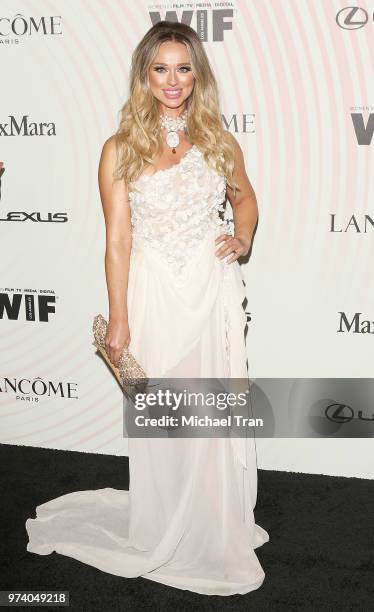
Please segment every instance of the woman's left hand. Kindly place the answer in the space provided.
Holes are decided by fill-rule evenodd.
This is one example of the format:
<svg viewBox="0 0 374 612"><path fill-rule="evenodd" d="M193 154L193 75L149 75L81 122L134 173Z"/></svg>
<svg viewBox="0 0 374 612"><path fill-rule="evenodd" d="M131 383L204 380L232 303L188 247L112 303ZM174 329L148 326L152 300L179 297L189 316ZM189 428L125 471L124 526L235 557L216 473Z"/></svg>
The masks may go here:
<svg viewBox="0 0 374 612"><path fill-rule="evenodd" d="M224 243L214 253L221 259L230 255L232 255L226 261L226 263L231 263L236 260L241 256L246 255L249 251L251 241L240 236L233 236L226 234L222 234L215 239L216 244Z"/></svg>

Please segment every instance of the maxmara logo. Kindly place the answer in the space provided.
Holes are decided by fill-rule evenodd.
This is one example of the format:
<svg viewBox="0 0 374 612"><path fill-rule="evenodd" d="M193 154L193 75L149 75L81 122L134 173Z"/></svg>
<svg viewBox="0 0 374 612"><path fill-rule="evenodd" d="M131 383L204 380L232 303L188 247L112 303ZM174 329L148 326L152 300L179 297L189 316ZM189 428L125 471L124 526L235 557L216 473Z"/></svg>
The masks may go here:
<svg viewBox="0 0 374 612"><path fill-rule="evenodd" d="M55 398L78 399L77 390L77 383L60 381L56 382L45 380L41 377L29 378L24 377L18 378L4 377L0 379L0 394L15 394L17 400L25 401L34 403L38 403L41 398Z"/></svg>
<svg viewBox="0 0 374 612"><path fill-rule="evenodd" d="M340 318L339 327L337 331L341 333L348 332L359 334L374 334L374 321L371 321L361 316L362 314L361 312L357 312L352 316L348 317L345 312L339 310Z"/></svg>
<svg viewBox="0 0 374 612"><path fill-rule="evenodd" d="M49 322L51 314L55 314L56 297L53 290L42 290L26 289L4 288L0 290L0 319L6 319L15 321L19 320L33 322Z"/></svg>
<svg viewBox="0 0 374 612"><path fill-rule="evenodd" d="M40 37L62 35L62 16L25 16L19 13L14 16L0 16L0 44L17 44L21 40L27 39L32 36L38 36Z"/></svg>
<svg viewBox="0 0 374 612"><path fill-rule="evenodd" d="M201 10L189 10L193 3L185 3L186 10L180 11L168 10L163 14L159 11L149 11L150 18L153 25L162 20L166 20L174 22L180 22L194 28L202 41L205 42L211 41L216 42L222 42L224 39L225 31L232 30L232 23L234 16L234 10L227 7ZM183 3L178 3L178 8L183 8ZM215 2L214 5L219 6L219 2ZM179 13L180 19L178 17Z"/></svg>
<svg viewBox="0 0 374 612"><path fill-rule="evenodd" d="M14 115L9 115L9 120L5 123L0 123L0 137L31 136L56 136L56 126L54 122L37 122L29 120L29 115L23 115L23 117L17 119Z"/></svg>

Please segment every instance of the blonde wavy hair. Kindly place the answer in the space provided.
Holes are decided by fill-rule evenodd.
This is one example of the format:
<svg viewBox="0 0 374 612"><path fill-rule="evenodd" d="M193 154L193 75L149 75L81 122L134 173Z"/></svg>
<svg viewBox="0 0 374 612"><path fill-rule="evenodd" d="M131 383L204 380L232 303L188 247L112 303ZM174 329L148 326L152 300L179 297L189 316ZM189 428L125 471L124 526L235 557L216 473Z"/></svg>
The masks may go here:
<svg viewBox="0 0 374 612"><path fill-rule="evenodd" d="M152 93L148 83L148 72L162 42L173 41L185 44L189 53L192 70L195 79L193 91L186 101L187 115L186 130L189 140L201 150L208 165L225 177L228 185L235 190L238 186L233 180L234 156L234 148L230 133L223 128L219 104L218 87L202 43L197 34L190 26L178 22L160 21L150 28L133 51L130 75L130 96L121 109L120 124L115 136L117 151L117 162L114 174L115 178L124 180L129 185L141 175L144 169L153 164L153 158L162 152L162 142L160 134L158 101Z"/></svg>

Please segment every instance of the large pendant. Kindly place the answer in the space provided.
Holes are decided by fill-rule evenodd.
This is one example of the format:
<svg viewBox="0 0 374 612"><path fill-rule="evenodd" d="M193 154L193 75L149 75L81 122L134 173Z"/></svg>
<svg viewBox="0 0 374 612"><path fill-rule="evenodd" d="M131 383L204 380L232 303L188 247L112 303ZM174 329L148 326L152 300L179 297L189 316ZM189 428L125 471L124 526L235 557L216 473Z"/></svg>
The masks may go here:
<svg viewBox="0 0 374 612"><path fill-rule="evenodd" d="M172 152L176 154L175 148L179 143L180 141L178 133L175 131L171 131L167 133L166 140L168 146L173 148Z"/></svg>

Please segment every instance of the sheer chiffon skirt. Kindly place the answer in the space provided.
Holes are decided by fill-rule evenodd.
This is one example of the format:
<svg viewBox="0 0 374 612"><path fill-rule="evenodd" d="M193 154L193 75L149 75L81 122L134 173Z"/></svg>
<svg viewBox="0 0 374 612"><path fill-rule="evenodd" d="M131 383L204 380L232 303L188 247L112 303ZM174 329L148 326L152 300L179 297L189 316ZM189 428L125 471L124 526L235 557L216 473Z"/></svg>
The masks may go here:
<svg viewBox="0 0 374 612"><path fill-rule="evenodd" d="M91 491L80 491L61 496L36 507L37 518L25 522L29 538L27 550L39 554L48 554L53 551L69 556L115 575L126 577L142 577L171 586L203 594L218 595L243 594L260 587L265 575L254 550L270 539L268 533L255 522L253 511L257 493L257 473L255 439L251 438L129 438L130 491L107 488ZM170 272L151 249L135 244L132 251L128 289L128 307L131 338L130 348L150 377L179 378L228 377L247 378L246 355L244 336L245 315L242 305L245 296L239 263L227 264L214 255L212 234L202 245L188 269L190 284L179 287L170 276Z"/></svg>

